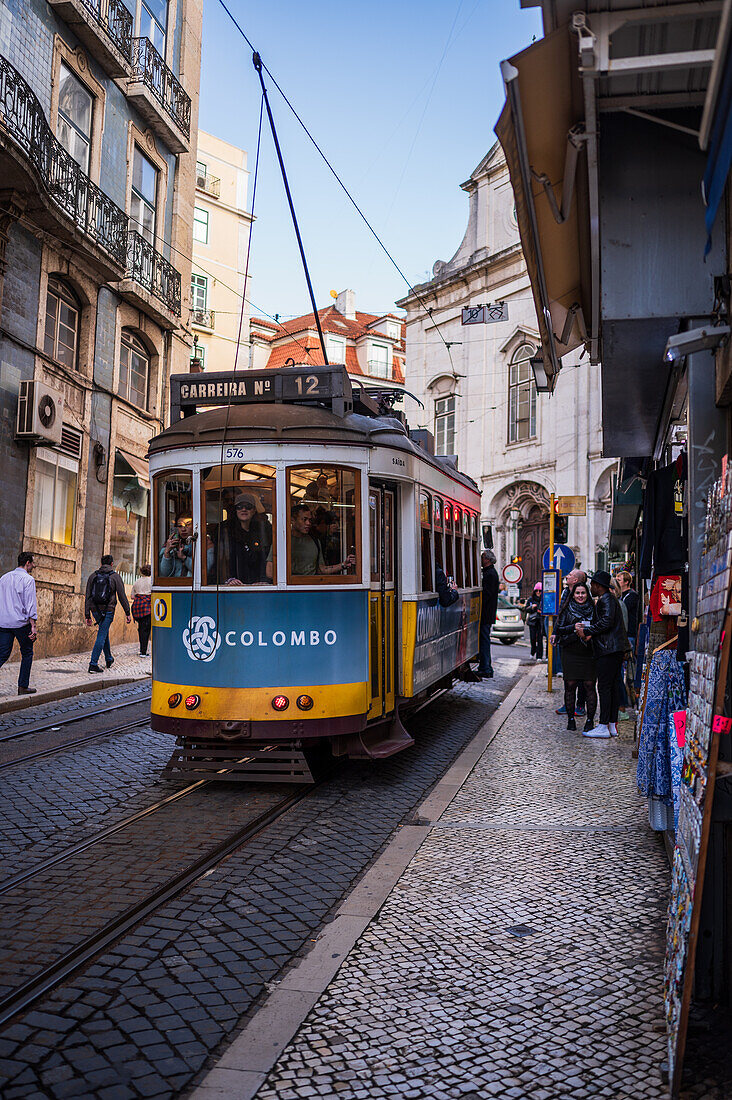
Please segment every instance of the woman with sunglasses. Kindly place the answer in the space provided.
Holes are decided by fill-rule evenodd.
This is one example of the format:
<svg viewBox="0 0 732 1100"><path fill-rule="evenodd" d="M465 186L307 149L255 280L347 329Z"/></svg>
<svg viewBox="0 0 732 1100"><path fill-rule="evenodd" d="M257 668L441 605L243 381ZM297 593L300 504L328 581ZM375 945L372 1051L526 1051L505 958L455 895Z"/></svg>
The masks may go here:
<svg viewBox="0 0 732 1100"><path fill-rule="evenodd" d="M235 498L231 513L220 531L217 558L220 578L228 585L247 585L267 582L266 571L266 562L272 542L272 527L263 509L259 512L255 498L251 493L240 493Z"/></svg>

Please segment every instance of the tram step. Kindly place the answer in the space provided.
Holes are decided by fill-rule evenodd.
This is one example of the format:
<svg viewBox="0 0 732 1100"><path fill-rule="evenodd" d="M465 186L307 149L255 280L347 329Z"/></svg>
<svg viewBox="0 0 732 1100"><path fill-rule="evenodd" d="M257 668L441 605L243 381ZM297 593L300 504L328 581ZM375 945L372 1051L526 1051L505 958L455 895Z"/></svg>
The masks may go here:
<svg viewBox="0 0 732 1100"><path fill-rule="evenodd" d="M175 749L162 774L162 778L171 778L177 774L206 776L210 780L265 783L284 782L303 784L315 782L310 767L303 752L293 748L249 749L243 755L241 746L185 743Z"/></svg>

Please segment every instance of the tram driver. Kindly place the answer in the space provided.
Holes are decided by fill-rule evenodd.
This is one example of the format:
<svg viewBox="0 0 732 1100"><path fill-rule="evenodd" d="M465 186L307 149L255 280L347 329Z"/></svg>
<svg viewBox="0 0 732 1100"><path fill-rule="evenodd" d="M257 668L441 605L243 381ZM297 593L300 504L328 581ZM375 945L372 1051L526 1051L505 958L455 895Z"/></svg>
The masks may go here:
<svg viewBox="0 0 732 1100"><path fill-rule="evenodd" d="M352 573L355 569L356 559L354 553L350 554L343 560L331 565L325 563L320 545L311 534L313 516L308 504L296 503L291 510L291 530L290 534L291 560L291 570L293 575L303 576L308 575L332 575L340 573ZM273 577L273 564L271 550L266 567L268 579Z"/></svg>

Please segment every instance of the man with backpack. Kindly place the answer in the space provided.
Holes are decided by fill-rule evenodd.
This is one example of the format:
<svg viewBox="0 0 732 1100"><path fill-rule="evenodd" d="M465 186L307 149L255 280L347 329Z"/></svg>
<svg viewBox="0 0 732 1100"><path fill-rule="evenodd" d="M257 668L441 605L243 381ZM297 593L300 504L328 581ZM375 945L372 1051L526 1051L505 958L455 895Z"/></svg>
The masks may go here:
<svg viewBox="0 0 732 1100"><path fill-rule="evenodd" d="M103 649L108 670L114 662L109 643L109 633L115 613L118 597L125 613L127 623L131 623L130 607L121 577L113 568L113 556L108 554L101 557L101 567L90 575L87 582L85 600L85 613L86 623L90 628L95 621L98 627L97 636L92 650L88 672L100 674L103 670L97 665Z"/></svg>

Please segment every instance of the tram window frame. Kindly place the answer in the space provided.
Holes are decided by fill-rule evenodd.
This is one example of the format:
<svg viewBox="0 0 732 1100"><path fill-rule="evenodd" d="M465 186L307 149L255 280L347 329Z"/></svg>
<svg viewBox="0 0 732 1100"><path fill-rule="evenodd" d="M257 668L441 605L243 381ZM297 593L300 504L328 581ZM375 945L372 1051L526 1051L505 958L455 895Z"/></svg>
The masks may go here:
<svg viewBox="0 0 732 1100"><path fill-rule="evenodd" d="M171 530L177 518L190 513L193 534L194 505L193 501L194 473L193 469L173 468L154 474L153 481L154 535L154 554L151 549L152 562L154 569L154 586L164 588L177 587L192 588L195 572L197 542L193 540L192 566L190 576L163 576L160 572L161 555L169 536L163 533ZM174 499L172 493L170 498L163 484L176 479L188 480L190 485L189 492L190 508L181 507L180 500L171 511L168 505L168 499ZM161 487L164 494L164 511L159 506L159 494Z"/></svg>
<svg viewBox="0 0 732 1100"><path fill-rule="evenodd" d="M383 496L384 504L384 518L383 527L385 538L384 552L385 570L385 583L389 584L394 582L394 546L395 542L394 533L394 522L395 500L394 494L390 491L386 491Z"/></svg>
<svg viewBox="0 0 732 1100"><path fill-rule="evenodd" d="M453 504L448 500L443 501L444 526L445 548L445 563L443 570L447 578L455 579L455 549L454 545Z"/></svg>
<svg viewBox="0 0 732 1100"><path fill-rule="evenodd" d="M443 530L444 502L436 495L433 499L433 507L432 511L433 519L433 527L434 535L433 539L434 555L434 565L439 567L444 571L444 543Z"/></svg>
<svg viewBox="0 0 732 1100"><path fill-rule="evenodd" d="M472 521L470 512L463 508L462 515L463 540L464 550L465 576L465 587L469 588L473 586L473 565L471 533L472 529Z"/></svg>
<svg viewBox="0 0 732 1100"><path fill-rule="evenodd" d="M434 562L433 513L432 493L425 489L419 488L417 498L417 515L419 531L419 552L421 585L420 592L425 593L431 593L435 591L433 583L435 573ZM425 555L425 534L427 538L427 552ZM425 562L430 572L425 574ZM426 506L423 510L423 501Z"/></svg>
<svg viewBox="0 0 732 1100"><path fill-rule="evenodd" d="M380 545L381 535L380 494L375 490L369 489L369 530L370 562L370 581L377 584L380 580L380 567L381 549Z"/></svg>
<svg viewBox="0 0 732 1100"><path fill-rule="evenodd" d="M453 506L453 517L455 540L455 562L456 572L455 577L457 589L461 589L465 587L465 575L463 549L463 516L462 509L458 506Z"/></svg>
<svg viewBox="0 0 732 1100"><path fill-rule="evenodd" d="M363 566L362 549L362 479L363 473L360 468L334 461L318 462L301 462L285 467L286 581L287 585L299 587L305 585L319 586L346 585L357 585L362 583ZM355 556L356 560L353 574L293 574L291 569L292 559L291 510L299 498L293 497L292 474L300 470L318 470L323 471L327 469L353 475L354 487L353 517L355 526L354 537ZM300 498L312 508L312 503Z"/></svg>
<svg viewBox="0 0 732 1100"><path fill-rule="evenodd" d="M209 487L205 485L203 473L221 471L221 466L217 463L199 470L199 486L200 530L207 535L211 522L208 518L207 509L208 495L214 502L218 493L238 489L239 493L232 493L234 499L239 495L247 494L255 497L259 496L262 507L261 493L271 493L271 503L270 520L272 537L271 550L272 577L265 576L262 580L251 583L228 584L228 579L216 578L216 571L214 567L214 578L209 581L207 564L201 557L201 586L208 589L225 588L231 591L270 589L276 585L277 547L277 468L271 463L253 460L224 463L224 472L230 468L234 473L216 479ZM247 473L245 479L234 475L238 473ZM268 515L266 507L263 513L254 512L258 515ZM228 514L226 520L219 520L219 524L228 522ZM261 486L262 481L270 484Z"/></svg>

